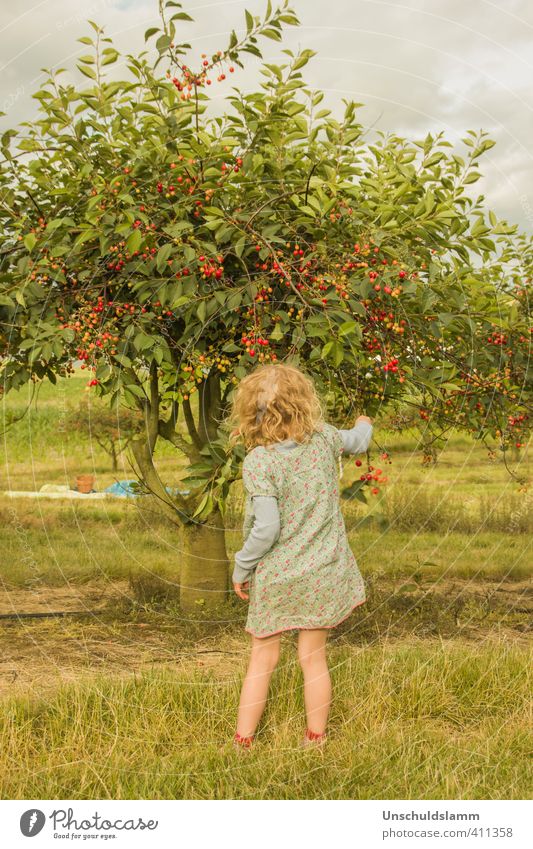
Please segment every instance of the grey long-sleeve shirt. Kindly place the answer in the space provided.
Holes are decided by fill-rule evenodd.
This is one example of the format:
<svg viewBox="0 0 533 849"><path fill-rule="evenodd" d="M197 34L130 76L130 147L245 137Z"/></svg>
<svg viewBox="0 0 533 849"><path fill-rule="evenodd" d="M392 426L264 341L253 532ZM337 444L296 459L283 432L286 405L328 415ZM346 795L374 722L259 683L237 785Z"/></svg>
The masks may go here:
<svg viewBox="0 0 533 849"><path fill-rule="evenodd" d="M235 556L235 565L232 579L234 583L243 583L248 579L260 560L272 547L279 538L281 527L277 499L273 496L256 496L252 500L254 518L253 525L243 547ZM339 430L343 443L343 453L350 454L364 453L367 449L371 439L373 428L371 424L363 421L358 423L352 428L348 430ZM293 440L284 440L275 446L276 450L283 452L288 452L300 444Z"/></svg>

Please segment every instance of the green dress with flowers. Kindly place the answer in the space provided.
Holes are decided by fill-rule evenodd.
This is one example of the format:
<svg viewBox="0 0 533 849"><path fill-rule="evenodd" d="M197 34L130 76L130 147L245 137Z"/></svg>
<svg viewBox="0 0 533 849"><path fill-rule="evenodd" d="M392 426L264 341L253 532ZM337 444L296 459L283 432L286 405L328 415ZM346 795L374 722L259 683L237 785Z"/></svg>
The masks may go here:
<svg viewBox="0 0 533 849"><path fill-rule="evenodd" d="M253 523L252 496L273 496L277 497L281 528L278 540L257 565L250 578L249 607L245 630L257 637L264 637L287 630L300 629L332 628L348 616L352 610L366 600L364 582L349 544L340 507L338 461L343 449L342 437L336 427L323 423L313 434L309 442L283 453L272 447L258 446L245 456L242 473L246 497L244 536L248 535Z"/></svg>

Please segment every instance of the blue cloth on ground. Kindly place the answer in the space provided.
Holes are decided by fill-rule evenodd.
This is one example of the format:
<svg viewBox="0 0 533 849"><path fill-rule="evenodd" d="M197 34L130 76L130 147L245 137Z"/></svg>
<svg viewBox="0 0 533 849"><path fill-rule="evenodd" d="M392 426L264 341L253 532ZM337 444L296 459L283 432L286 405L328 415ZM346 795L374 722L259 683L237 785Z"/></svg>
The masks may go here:
<svg viewBox="0 0 533 849"><path fill-rule="evenodd" d="M123 481L115 482L103 491L113 495L125 497L135 497L141 494L138 488L138 480L125 480ZM189 494L190 490L183 490L173 487L166 487L166 491L170 494L182 494L184 495Z"/></svg>
<svg viewBox="0 0 533 849"><path fill-rule="evenodd" d="M135 480L125 480L116 482L106 488L104 492L119 496L128 497L134 497L139 494L136 488L138 482Z"/></svg>

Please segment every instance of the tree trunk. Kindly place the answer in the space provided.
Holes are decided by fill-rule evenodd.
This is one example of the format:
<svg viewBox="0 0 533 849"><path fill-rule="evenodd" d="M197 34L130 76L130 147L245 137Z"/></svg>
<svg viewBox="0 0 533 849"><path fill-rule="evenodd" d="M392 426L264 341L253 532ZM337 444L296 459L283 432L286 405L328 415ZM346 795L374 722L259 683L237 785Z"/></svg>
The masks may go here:
<svg viewBox="0 0 533 849"><path fill-rule="evenodd" d="M200 451L210 438L216 437L216 429L213 425L213 408L216 403L219 393L212 394L210 385L202 394L203 399L200 403L200 424L197 430L188 400L183 402L184 417L193 445L184 441L182 436L176 432L178 406L174 404L168 421L159 420L159 394L157 365L153 362L150 367L150 398L143 399L142 406L145 422L145 432L132 441L131 447L139 472L139 476L158 503L158 509L176 524L181 526L182 550L180 584L180 606L184 613L197 613L200 609L213 610L227 599L228 585L228 561L225 543L225 529L222 515L218 509L210 514L204 523L190 521L198 498L194 496L169 495L154 465L153 456L159 434L177 445L192 463L202 460Z"/></svg>
<svg viewBox="0 0 533 849"><path fill-rule="evenodd" d="M211 610L227 599L228 585L228 560L225 543L225 531L222 515L218 512L213 512L205 523L183 525L183 546L180 585L180 605L183 611L189 613L197 611L201 608Z"/></svg>

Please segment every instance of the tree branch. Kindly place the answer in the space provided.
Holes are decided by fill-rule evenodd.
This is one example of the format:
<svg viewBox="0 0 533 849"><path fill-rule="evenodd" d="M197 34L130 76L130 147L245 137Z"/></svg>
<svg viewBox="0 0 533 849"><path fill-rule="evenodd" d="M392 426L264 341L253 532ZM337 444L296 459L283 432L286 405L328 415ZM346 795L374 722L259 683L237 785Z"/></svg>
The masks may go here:
<svg viewBox="0 0 533 849"><path fill-rule="evenodd" d="M196 428L191 408L189 399L184 399L183 404L183 408L184 416L188 431L193 443L197 448L199 450L204 446Z"/></svg>
<svg viewBox="0 0 533 849"><path fill-rule="evenodd" d="M176 426L178 418L179 406L179 402L175 400L172 403L171 413L167 421L159 419L158 428L159 435L163 438L168 441L185 454L191 462L196 462L200 461L201 457L195 445L187 442L181 434L176 431Z"/></svg>
<svg viewBox="0 0 533 849"><path fill-rule="evenodd" d="M213 432L213 438L216 438L218 428L221 423L222 402L221 393L221 373L215 372L212 376L211 394L212 402L210 406L208 427L210 427Z"/></svg>
<svg viewBox="0 0 533 849"><path fill-rule="evenodd" d="M204 444L208 441L210 437L208 423L208 413L210 405L211 397L209 378L208 376L201 385L198 393L199 399L199 419L198 430L200 438Z"/></svg>

